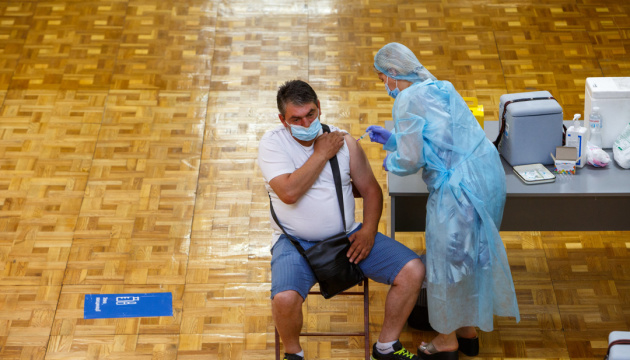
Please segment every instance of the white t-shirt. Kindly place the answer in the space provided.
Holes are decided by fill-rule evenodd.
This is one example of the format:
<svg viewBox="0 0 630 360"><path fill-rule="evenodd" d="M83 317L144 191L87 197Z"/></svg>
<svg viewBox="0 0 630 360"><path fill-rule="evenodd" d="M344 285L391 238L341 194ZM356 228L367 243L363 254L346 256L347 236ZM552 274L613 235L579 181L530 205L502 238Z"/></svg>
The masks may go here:
<svg viewBox="0 0 630 360"><path fill-rule="evenodd" d="M293 204L284 204L269 185L269 181L278 176L284 174L292 173L303 165L314 152L313 145L306 147L298 143L282 124L278 127L265 133L259 143L258 163L264 178L266 188L270 195L276 216L286 231L291 235L308 241L321 241L342 231L343 226L332 172L329 161L311 188ZM347 144L344 144L337 154L341 177L346 225L346 232L352 231L359 225L354 218L355 202L352 191L350 172L350 156ZM283 232L270 215L271 226L274 230L272 241L272 247ZM337 127L330 126L330 131L340 131Z"/></svg>

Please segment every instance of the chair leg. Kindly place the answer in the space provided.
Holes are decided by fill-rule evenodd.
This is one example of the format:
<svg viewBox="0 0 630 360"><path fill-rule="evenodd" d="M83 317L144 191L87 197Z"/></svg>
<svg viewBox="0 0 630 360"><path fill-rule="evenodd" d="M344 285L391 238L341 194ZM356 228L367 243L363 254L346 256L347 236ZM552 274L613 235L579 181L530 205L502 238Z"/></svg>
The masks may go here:
<svg viewBox="0 0 630 360"><path fill-rule="evenodd" d="M363 336L364 334L365 357L366 360L370 360L370 346L369 323L369 291L368 280L369 279L365 278L362 283L363 287L364 309L364 329ZM280 339L279 334L276 328L274 326L275 334L275 344L276 360L280 360ZM300 336L324 336L329 334L315 333L304 333ZM360 295L360 293L350 293L353 295ZM334 336L336 334L330 334L330 335ZM351 334L354 335L359 335L357 334Z"/></svg>
<svg viewBox="0 0 630 360"><path fill-rule="evenodd" d="M276 360L280 360L280 341L279 334L277 330L278 329L274 327L275 333L275 346Z"/></svg>
<svg viewBox="0 0 630 360"><path fill-rule="evenodd" d="M365 356L366 360L370 360L370 346L369 323L369 294L368 279L366 278L363 285L364 287L364 329L365 339L364 337L365 343Z"/></svg>

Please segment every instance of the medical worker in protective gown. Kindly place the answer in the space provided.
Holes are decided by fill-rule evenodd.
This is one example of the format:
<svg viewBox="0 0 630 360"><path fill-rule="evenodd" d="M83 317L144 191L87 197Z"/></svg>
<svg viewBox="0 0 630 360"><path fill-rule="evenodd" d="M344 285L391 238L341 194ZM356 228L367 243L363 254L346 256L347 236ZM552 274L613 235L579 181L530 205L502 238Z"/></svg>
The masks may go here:
<svg viewBox="0 0 630 360"><path fill-rule="evenodd" d="M379 125L367 127L372 141L384 144L384 149L390 152L383 163L385 169L397 175L413 174L422 169L422 176L429 190L426 220L426 275L430 324L440 334L427 344L423 342L417 352L422 359L458 359L458 350L471 357L478 354L479 344L475 327L488 332L493 330L493 315L510 316L520 319L514 286L504 246L499 234L506 195L505 175L497 150L489 140L462 98L449 81L439 81L420 64L413 52L402 44L390 43L379 50L375 57L374 65L390 96L395 99L392 112L395 127L391 133Z"/></svg>

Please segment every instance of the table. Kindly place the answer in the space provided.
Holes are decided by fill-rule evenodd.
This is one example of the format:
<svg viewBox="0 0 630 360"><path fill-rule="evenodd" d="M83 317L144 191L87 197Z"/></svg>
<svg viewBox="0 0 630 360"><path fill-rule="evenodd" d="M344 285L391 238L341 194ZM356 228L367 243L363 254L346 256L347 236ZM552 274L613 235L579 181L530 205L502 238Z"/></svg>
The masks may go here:
<svg viewBox="0 0 630 360"><path fill-rule="evenodd" d="M503 219L500 231L601 231L630 230L630 171L619 167L612 158L612 151L606 149L611 158L611 162L606 168L597 168L587 165L577 169L576 175L556 175L556 182L531 185L524 184L514 173L510 165L502 158L504 170L506 175L507 196ZM422 178L421 171L416 174L402 177L389 173L387 178L389 193L391 200L391 236L397 231L424 231L428 190ZM484 129L488 138L494 140L498 131L498 121L486 121ZM385 126L391 130L394 122L388 121ZM565 120L565 125L569 126L571 122Z"/></svg>

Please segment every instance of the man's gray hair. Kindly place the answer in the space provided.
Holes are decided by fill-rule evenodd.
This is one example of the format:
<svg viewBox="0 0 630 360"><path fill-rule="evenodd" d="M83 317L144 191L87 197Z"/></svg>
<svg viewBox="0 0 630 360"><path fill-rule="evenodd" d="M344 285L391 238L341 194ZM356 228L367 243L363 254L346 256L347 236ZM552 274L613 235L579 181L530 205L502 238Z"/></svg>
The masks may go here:
<svg viewBox="0 0 630 360"><path fill-rule="evenodd" d="M300 106L311 103L315 103L317 105L318 98L315 92L309 84L301 80L292 80L286 82L279 87L277 94L277 104L280 114L285 115L287 104L291 103L295 105Z"/></svg>

